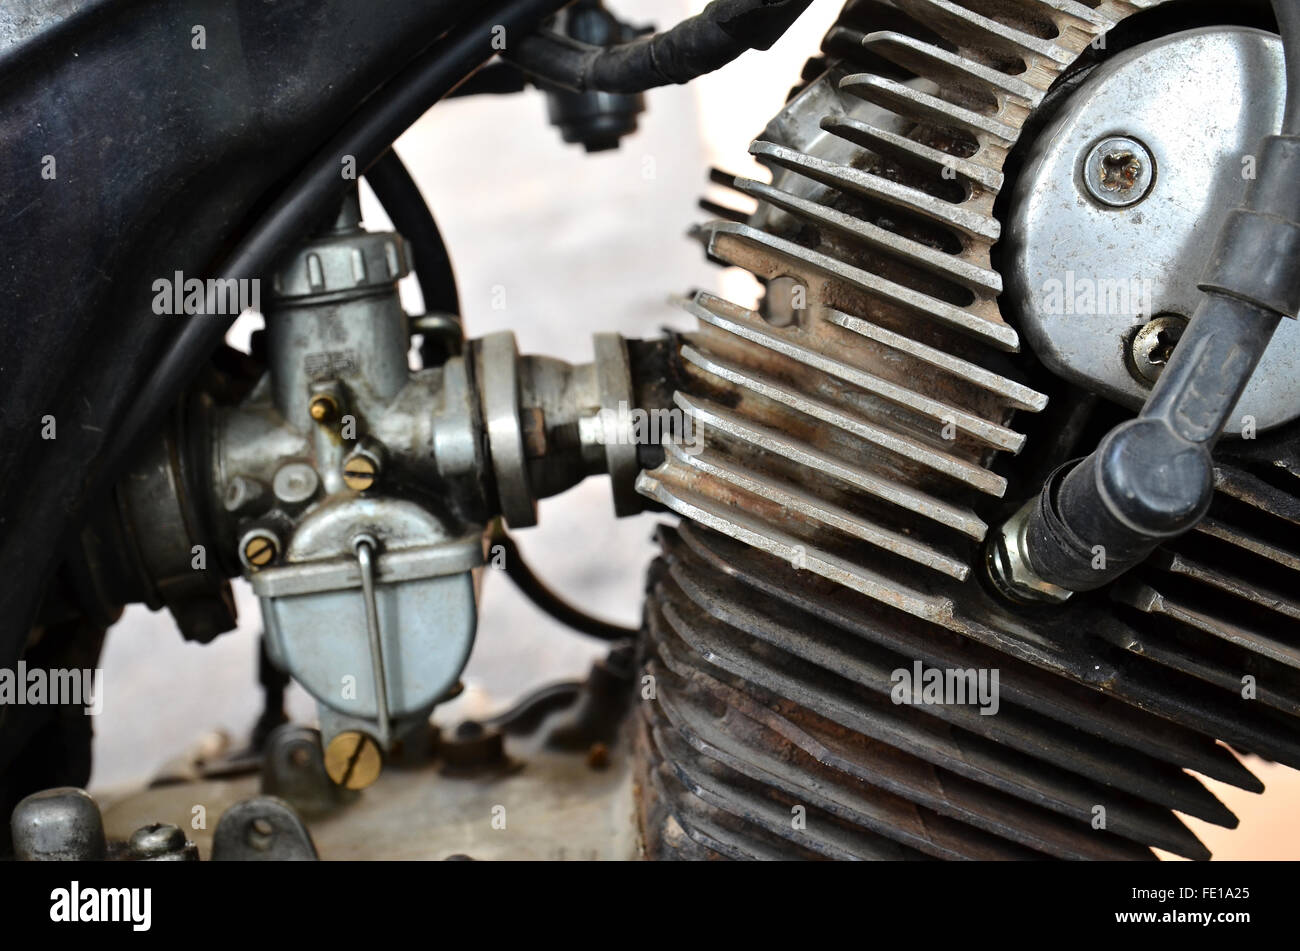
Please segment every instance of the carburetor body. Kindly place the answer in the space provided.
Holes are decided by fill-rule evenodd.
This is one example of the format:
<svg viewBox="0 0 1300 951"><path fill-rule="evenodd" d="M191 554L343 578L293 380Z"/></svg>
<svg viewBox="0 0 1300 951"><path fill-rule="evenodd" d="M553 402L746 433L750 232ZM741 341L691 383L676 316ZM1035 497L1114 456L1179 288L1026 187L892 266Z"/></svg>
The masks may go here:
<svg viewBox="0 0 1300 951"><path fill-rule="evenodd" d="M268 659L299 681L318 703L323 741L358 732L384 748L425 723L435 704L453 693L473 645L487 532L498 515L512 528L536 524L538 498L556 494L595 472L615 472L615 512L625 515L642 509L633 485L639 465L629 409L635 397L626 342L615 333L595 337L596 361L578 367L550 357L520 357L512 334L504 331L461 345L439 365L412 370L410 320L401 305L397 283L410 272L401 236L362 228L357 194L351 194L333 223L282 259L272 278L264 335L254 345L267 370L241 401L217 406L203 399L175 422L162 446L119 486L117 511L86 532L80 575L105 605L128 596L173 608L187 636L206 640L235 623L226 576L243 573L261 601ZM179 512L175 518L144 527L141 512ZM181 599L165 597L172 577L188 579Z"/></svg>

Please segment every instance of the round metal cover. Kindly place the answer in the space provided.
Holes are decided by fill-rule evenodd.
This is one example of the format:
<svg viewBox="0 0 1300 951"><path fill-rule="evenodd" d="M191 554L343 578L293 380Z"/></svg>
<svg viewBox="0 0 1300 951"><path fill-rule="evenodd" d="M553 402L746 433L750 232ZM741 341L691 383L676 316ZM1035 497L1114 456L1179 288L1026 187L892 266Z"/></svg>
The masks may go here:
<svg viewBox="0 0 1300 951"><path fill-rule="evenodd" d="M1135 336L1152 318L1163 315L1191 316L1203 294L1196 288L1227 211L1240 204L1254 171L1254 153L1263 138L1279 130L1286 95L1281 41L1272 34L1245 28L1210 28L1177 34L1136 47L1099 66L1067 100L1060 115L1041 132L1014 192L1007 230L1008 252L1006 281L1023 335L1045 365L1064 378L1131 408L1142 406L1152 383L1131 364ZM1257 431L1277 426L1300 415L1300 328L1295 320L1283 321L1237 406L1235 420L1252 415ZM1088 161L1100 144L1117 138L1138 142L1153 158L1154 180L1141 200L1124 207L1098 200L1087 186ZM1241 426L1229 424L1229 436Z"/></svg>

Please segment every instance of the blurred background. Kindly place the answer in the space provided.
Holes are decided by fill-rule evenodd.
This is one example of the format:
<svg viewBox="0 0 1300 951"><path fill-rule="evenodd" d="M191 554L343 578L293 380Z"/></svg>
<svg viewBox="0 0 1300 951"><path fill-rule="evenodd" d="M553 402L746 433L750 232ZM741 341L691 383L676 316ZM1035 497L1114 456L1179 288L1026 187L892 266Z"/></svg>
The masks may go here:
<svg viewBox="0 0 1300 951"><path fill-rule="evenodd" d="M669 296L704 287L744 303L757 288L748 274L712 267L685 231L706 216L695 203L709 191L708 168L754 174L747 146L779 108L841 6L843 0L814 0L810 9L769 52L749 52L732 65L689 85L650 90L638 130L616 151L591 155L561 141L539 92L448 100L427 113L395 145L437 218L456 270L466 332L472 337L503 329L514 330L522 351L588 362L593 332L616 331L632 337L656 336L664 326L686 329L691 323L666 302ZM256 666L260 610L246 583L235 581L241 626L206 646L182 642L168 614L133 605L108 635L104 656L105 704L97 720L92 791L104 792L146 782L165 762L183 755L213 731L224 731L241 746L261 709ZM540 526L514 534L529 563L553 588L586 611L625 625L638 625L645 567L655 554L653 515L615 520L607 479L595 478L540 504ZM605 646L568 630L536 610L499 571L485 571L478 640L464 677L465 693L435 717L445 724L499 710L521 693L548 681L582 677ZM1254 760L1249 764L1270 789L1263 798L1209 783L1243 823L1235 833L1187 820L1218 858L1299 858L1300 832L1292 805L1300 798L1300 773ZM614 0L610 6L626 20L665 27L702 8L707 0ZM315 722L315 703L295 684L287 708L295 722ZM362 189L366 224L376 231L390 226L372 195ZM230 341L243 349L261 318L243 318L231 332ZM409 312L420 311L419 292L410 277L403 293Z"/></svg>

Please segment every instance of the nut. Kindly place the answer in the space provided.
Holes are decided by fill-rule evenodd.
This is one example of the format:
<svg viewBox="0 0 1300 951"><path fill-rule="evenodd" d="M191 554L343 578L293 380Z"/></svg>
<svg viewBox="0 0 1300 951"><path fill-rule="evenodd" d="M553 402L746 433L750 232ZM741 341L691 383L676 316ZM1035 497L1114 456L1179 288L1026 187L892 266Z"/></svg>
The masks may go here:
<svg viewBox="0 0 1300 951"><path fill-rule="evenodd" d="M1031 567L1025 555L1026 533L1030 513L1039 500L1033 497L996 531L986 549L986 564L990 578L998 589L1012 599L1025 602L1064 603L1074 592L1042 579Z"/></svg>

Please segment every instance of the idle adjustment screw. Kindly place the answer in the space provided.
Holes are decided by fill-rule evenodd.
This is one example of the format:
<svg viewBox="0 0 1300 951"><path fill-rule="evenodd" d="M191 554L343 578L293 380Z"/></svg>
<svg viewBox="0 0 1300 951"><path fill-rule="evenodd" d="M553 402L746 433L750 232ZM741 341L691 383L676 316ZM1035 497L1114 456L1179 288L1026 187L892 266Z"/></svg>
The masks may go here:
<svg viewBox="0 0 1300 951"><path fill-rule="evenodd" d="M368 451L363 449L353 450L344 461L342 475L344 484L353 491L362 492L372 488L378 478L379 470L378 459Z"/></svg>
<svg viewBox="0 0 1300 951"><path fill-rule="evenodd" d="M264 529L254 529L245 535L240 546L241 559L248 568L255 570L266 566L273 562L278 555L279 545L278 539L270 532Z"/></svg>

